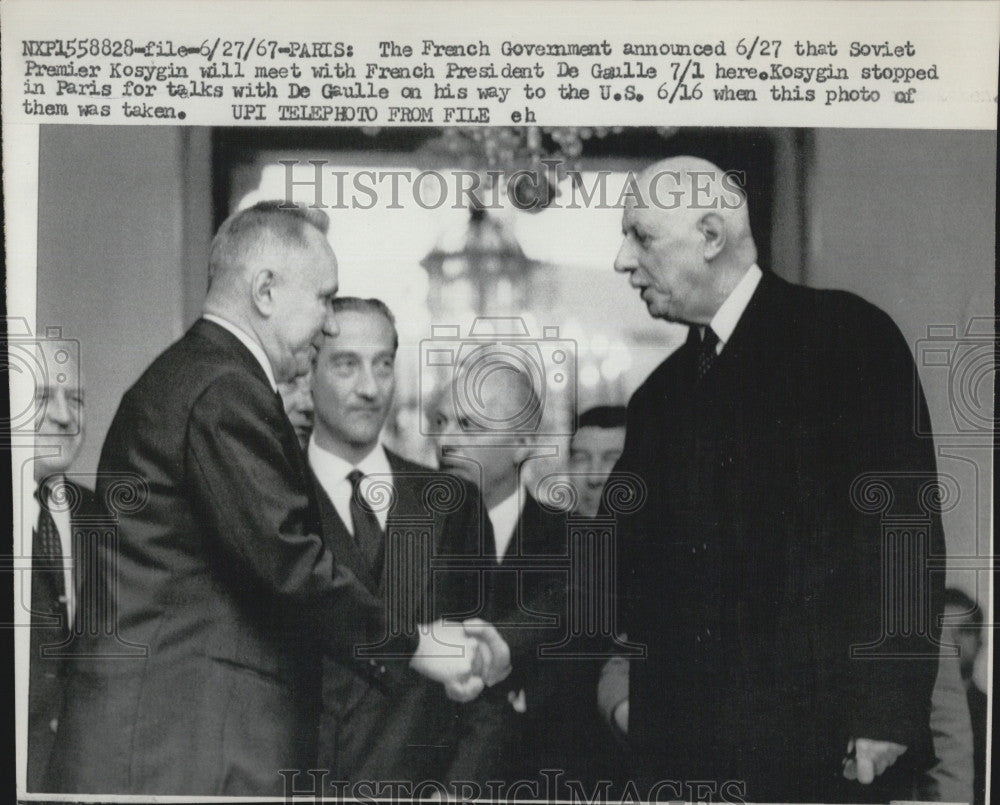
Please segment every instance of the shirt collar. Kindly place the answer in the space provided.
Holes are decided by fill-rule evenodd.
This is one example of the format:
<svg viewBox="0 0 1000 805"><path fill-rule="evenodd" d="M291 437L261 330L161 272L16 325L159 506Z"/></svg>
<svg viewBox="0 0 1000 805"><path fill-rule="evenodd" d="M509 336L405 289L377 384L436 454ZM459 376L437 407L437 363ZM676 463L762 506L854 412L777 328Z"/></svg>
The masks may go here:
<svg viewBox="0 0 1000 805"><path fill-rule="evenodd" d="M522 501L527 497L523 486L519 486L514 493L493 507L488 512L490 522L493 527L498 561L502 561L512 540L521 511Z"/></svg>
<svg viewBox="0 0 1000 805"><path fill-rule="evenodd" d="M307 449L309 463L322 483L330 482L335 484L346 480L348 474L356 468L365 475L390 479L392 472L385 449L379 442L369 454L356 464L350 462L330 451L318 445L313 434L310 439Z"/></svg>
<svg viewBox="0 0 1000 805"><path fill-rule="evenodd" d="M762 277L762 270L754 263L745 273L715 314L709 325L719 339L719 352L730 339L739 321L746 309Z"/></svg>
<svg viewBox="0 0 1000 805"><path fill-rule="evenodd" d="M237 338L251 353L261 366L273 390L277 392L278 386L269 359L260 344L247 332L233 323L215 314L205 313L201 317L225 329Z"/></svg>

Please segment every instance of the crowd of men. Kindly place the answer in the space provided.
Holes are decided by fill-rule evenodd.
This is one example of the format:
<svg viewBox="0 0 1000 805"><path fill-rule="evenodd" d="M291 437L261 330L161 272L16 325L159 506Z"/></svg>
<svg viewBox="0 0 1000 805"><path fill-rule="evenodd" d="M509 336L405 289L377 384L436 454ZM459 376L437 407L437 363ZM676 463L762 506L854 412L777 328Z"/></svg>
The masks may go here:
<svg viewBox="0 0 1000 805"><path fill-rule="evenodd" d="M393 408L398 337L394 313L380 300L338 296L338 267L321 214L266 201L229 217L213 240L203 317L126 392L103 445L95 494L66 479L82 437L82 398L66 399L66 383L41 408L66 434L37 453L31 578L32 633L27 762L29 792L281 796L297 771L322 770L330 781L440 781L437 798L508 798L495 784L525 783L518 796L539 799L539 781L557 776L561 798L635 790L634 799L757 801L885 801L898 798L972 799L971 729L965 688L939 649L945 598L941 574L906 578L920 593L911 612L886 612L882 586L888 573L919 573L901 557L912 547L884 542L879 513L865 506L865 483L890 483L899 506L913 505L936 474L933 442L914 435L913 410L926 411L908 346L887 315L852 294L796 287L759 267L744 198L713 164L681 156L642 172L622 217L623 243L614 264L656 318L689 325L689 340L654 371L623 408L602 407L579 413L566 462L573 503L561 509L525 482L545 405L529 375L510 365L476 379L476 403L496 427L469 422L456 395L466 377L440 387L426 408L439 468L417 465L383 446L380 435ZM581 626L572 609L597 575L566 572L574 538L587 531L611 534L613 583L599 589L615 621L610 632ZM115 539L95 554L96 569L69 562L74 519L113 514ZM78 599L112 614L113 622L74 633L72 659L48 657L83 617ZM942 524L931 510L921 549L944 556ZM610 476L633 484L626 506L601 494ZM123 484L131 484L137 505L113 505ZM919 627L895 628L903 613Z"/></svg>

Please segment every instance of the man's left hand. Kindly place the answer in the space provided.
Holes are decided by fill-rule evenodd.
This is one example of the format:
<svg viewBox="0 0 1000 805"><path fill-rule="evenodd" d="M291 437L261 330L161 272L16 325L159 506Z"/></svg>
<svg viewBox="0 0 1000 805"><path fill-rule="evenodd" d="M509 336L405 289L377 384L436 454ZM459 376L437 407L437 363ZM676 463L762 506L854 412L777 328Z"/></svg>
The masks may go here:
<svg viewBox="0 0 1000 805"><path fill-rule="evenodd" d="M865 785L870 784L889 767L894 764L901 755L907 751L907 747L894 742L873 740L865 738L852 739L848 743L843 772L844 777L850 780L856 780Z"/></svg>

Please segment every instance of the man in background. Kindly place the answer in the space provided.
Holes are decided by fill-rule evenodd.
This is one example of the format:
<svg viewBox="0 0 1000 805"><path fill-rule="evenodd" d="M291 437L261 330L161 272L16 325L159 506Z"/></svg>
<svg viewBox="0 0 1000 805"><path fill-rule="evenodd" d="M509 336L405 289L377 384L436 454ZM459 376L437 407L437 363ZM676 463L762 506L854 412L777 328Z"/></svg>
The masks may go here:
<svg viewBox="0 0 1000 805"><path fill-rule="evenodd" d="M46 773L63 703L68 662L65 658L43 656L43 648L51 650L69 641L79 602L83 557L74 553L74 532L80 518L99 512L93 492L66 476L78 455L84 440L84 397L78 355L61 342L40 341L40 354L35 400L38 412L35 427L34 484L32 496L24 501L25 523L32 523L31 540L32 563L30 601L31 621L30 644L27 765L27 791L46 792Z"/></svg>
<svg viewBox="0 0 1000 805"><path fill-rule="evenodd" d="M743 191L735 177L701 159L678 157L655 164L639 175L622 215L623 241L614 266L638 292L652 317L689 325L689 340L654 371L629 402L626 445L616 469L643 477L652 494L640 511L618 517L621 553L622 632L649 649L647 659L630 662L628 740L632 773L650 787L665 779L710 784L715 796L735 795L747 801L845 801L905 797L932 754L927 715L937 669L936 646L942 589L940 574L904 581L923 593L914 617L924 631L884 636L886 612L881 609L883 572L901 572L896 556L883 542L880 515L866 510L855 485L887 478L899 504L916 506L918 486L937 481L933 443L914 436L913 410L927 411L908 346L888 316L852 294L796 287L759 268ZM944 544L939 517L932 516L927 551L942 557ZM671 796L696 796L688 789Z"/></svg>
<svg viewBox="0 0 1000 805"><path fill-rule="evenodd" d="M314 414L311 388L312 384L312 374L311 370L307 374L299 376L290 381L283 382L278 384L278 389L283 401L286 414L293 427L302 449L306 449L313 426L313 418Z"/></svg>
<svg viewBox="0 0 1000 805"><path fill-rule="evenodd" d="M431 558L476 554L480 538L478 492L474 486L406 460L384 447L379 438L393 403L398 336L392 311L380 300L345 297L332 302L340 333L323 338L312 375L315 427L308 445L308 460L315 478L324 537L343 567L349 568L372 595L414 621L396 627L412 630L413 624L475 611L478 588L461 585L453 573L431 573ZM318 768L330 770L333 779L348 781L452 781L451 766L464 747L457 731L458 707L438 685L415 676L406 684L390 691L357 674L351 664L328 654L323 661L323 710L320 722ZM427 527L427 544L404 546L405 534ZM419 590L414 606L388 596ZM495 632L489 629L494 652L506 651ZM446 500L448 505L435 509L435 500ZM390 544L399 553L387 557Z"/></svg>
<svg viewBox="0 0 1000 805"><path fill-rule="evenodd" d="M321 536L308 468L276 387L309 371L320 335L338 333L331 306L338 287L337 262L326 236L325 215L264 201L226 219L213 241L209 267L210 284L201 319L177 342L160 355L124 396L106 438L99 466L98 494L110 501L112 479L135 478L134 498L118 508L118 547L107 559L116 570L103 593L114 600L120 638L148 650L144 659L115 659L105 629L76 661L51 766L55 791L99 794L282 795L288 783L282 771L309 768L315 762L321 651L340 657L373 683L400 685L412 668L447 684L452 695L472 697L485 683L471 675L473 648L460 626L399 634L385 649L385 661L357 656L356 646L380 642L389 633L382 605L350 571L340 567Z"/></svg>
<svg viewBox="0 0 1000 805"><path fill-rule="evenodd" d="M596 406L585 411L578 417L577 428L570 442L569 461L570 480L576 492L576 497L573 514L585 517L594 517L598 512L604 487L613 468L621 455L625 440L626 410L623 406Z"/></svg>
<svg viewBox="0 0 1000 805"><path fill-rule="evenodd" d="M944 619L942 634L942 644L958 647L958 658L942 659L942 664L949 663L954 669L957 665L960 689L965 695L971 720L972 752L972 783L973 803L985 802L987 721L989 704L983 681L987 675L979 673L985 668L985 663L979 663L983 640L983 615L979 605L965 593L955 588L948 588L945 592ZM943 770L940 763L929 772L937 790L947 794L953 788L937 776ZM949 703L949 712L957 711L957 706L948 699L941 698ZM935 734L935 746L939 742Z"/></svg>
<svg viewBox="0 0 1000 805"><path fill-rule="evenodd" d="M478 746L479 764L471 778L538 781L542 769L559 769L563 780L588 781L597 762L584 735L572 732L579 710L594 714L594 684L586 682L591 663L567 657L540 657L540 646L557 644L568 635L568 580L564 572L547 568L546 563L569 555L566 513L544 505L528 490L521 473L538 445L536 433L543 414L541 400L528 375L508 362L499 351L496 356L481 355L484 365L493 365L493 371L480 373L471 405L482 414L480 423L470 421L455 396L468 388L469 378L458 377L438 393L433 405L430 425L443 469L476 484L481 490L491 528L483 534L481 576L488 603L489 618L510 647L514 671L505 684L505 699L495 691L474 709L476 720L468 740L471 746Z"/></svg>

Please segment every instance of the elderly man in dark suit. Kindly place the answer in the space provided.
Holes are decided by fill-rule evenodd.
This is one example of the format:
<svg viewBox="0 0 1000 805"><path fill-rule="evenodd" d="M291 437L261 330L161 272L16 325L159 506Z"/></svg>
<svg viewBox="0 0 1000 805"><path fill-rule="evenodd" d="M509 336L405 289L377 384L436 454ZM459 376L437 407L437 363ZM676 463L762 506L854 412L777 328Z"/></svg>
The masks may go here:
<svg viewBox="0 0 1000 805"><path fill-rule="evenodd" d="M28 513L24 520L31 523L32 566L30 600L31 615L27 755L27 791L45 791L46 772L63 705L68 663L64 655L79 605L85 551L74 550L74 532L99 511L92 491L67 475L82 446L85 432L84 396L78 356L47 341L40 342L42 363L48 371L38 373L36 393L37 416L33 470L35 485L32 497L24 502Z"/></svg>
<svg viewBox="0 0 1000 805"><path fill-rule="evenodd" d="M657 163L639 176L623 211L623 241L614 266L639 293L651 316L689 325L689 341L660 365L636 392L629 403L626 446L616 470L637 473L648 486L648 502L633 515L619 518L623 599L620 625L631 641L646 645L648 658L630 663L628 738L634 775L671 796L733 796L755 801L877 800L908 791L915 771L929 756L928 712L936 671L943 574L920 573L922 557L944 554L939 515L930 504L926 526L910 544L883 543L881 522L864 490L869 482L890 486L896 513L920 513L917 502L936 481L934 445L914 435L913 412L926 409L908 346L888 316L852 294L796 287L759 268L740 182L704 160L681 157ZM914 593L904 613L882 607L882 580L893 579ZM910 550L911 565L898 562Z"/></svg>
<svg viewBox="0 0 1000 805"><path fill-rule="evenodd" d="M212 244L209 290L201 320L156 360L124 397L107 436L100 461L98 490L122 473L141 479L141 503L119 513L119 539L105 593L118 609L117 636L147 649L145 659L109 659L103 633L76 662L51 769L57 790L86 793L221 795L280 795L287 789L284 771L310 767L315 760L321 650L339 657L375 684L398 685L411 668L446 683L455 697L476 695L486 681L497 681L491 667L472 677L475 643L458 624L416 629L389 641L384 607L351 572L339 566L320 535L316 504L306 462L277 391L277 384L309 371L320 334L338 332L330 304L337 290L337 264L321 221L304 211L265 201L226 220ZM362 646L382 644L384 659L363 655Z"/></svg>
<svg viewBox="0 0 1000 805"><path fill-rule="evenodd" d="M405 459L381 445L379 439L393 402L398 338L393 314L381 300L340 297L333 301L340 334L326 337L316 357L312 386L314 424L307 452L316 485L324 536L342 565L350 569L374 597L390 602L404 616L419 621L474 612L478 589L468 583L471 577L431 571L432 559L473 554L479 543L481 524L477 489L470 484ZM337 656L323 657L323 709L320 723L318 767L338 781L433 781L445 784L452 780L450 766L463 750L457 728L460 705L450 702L439 684L416 678L392 691L373 683ZM414 535L427 539L423 544L406 541ZM413 598L404 602L397 597L408 592Z"/></svg>

